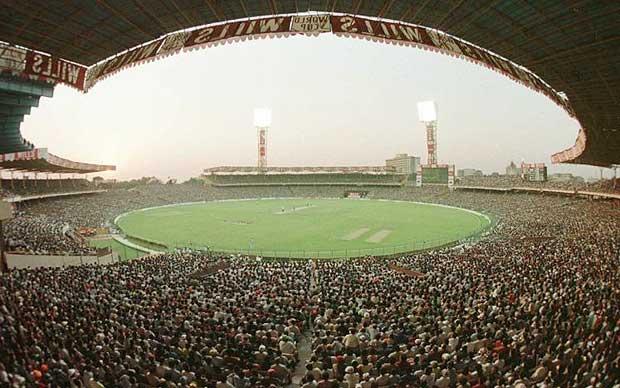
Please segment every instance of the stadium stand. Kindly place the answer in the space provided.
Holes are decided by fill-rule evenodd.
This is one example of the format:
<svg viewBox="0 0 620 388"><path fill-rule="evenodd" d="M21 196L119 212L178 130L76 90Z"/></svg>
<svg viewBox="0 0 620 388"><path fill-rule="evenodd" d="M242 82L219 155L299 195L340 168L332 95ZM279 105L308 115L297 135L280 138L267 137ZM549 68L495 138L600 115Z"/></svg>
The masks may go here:
<svg viewBox="0 0 620 388"><path fill-rule="evenodd" d="M619 382L617 323L620 318L620 247L619 208L612 202L548 196L450 191L444 188L400 189L369 187L371 196L437 202L492 212L501 219L494 233L474 245L382 260L372 259L316 261L262 261L241 257L210 257L197 252L179 251L116 264L13 271L0 277L0 340L5 350L0 353L0 380L19 384L148 386L177 385L252 387L285 386L290 382L303 387L330 386L355 387L422 386L612 386ZM281 187L218 188L195 185L152 185L138 189L107 192L88 199L132 197L143 205L173 199L286 195ZM342 187L292 187L295 195L336 194ZM108 204L98 200L90 202L91 208ZM28 211L38 211L44 200ZM85 218L92 210L83 208Z"/></svg>
<svg viewBox="0 0 620 388"><path fill-rule="evenodd" d="M41 215L33 216L22 214L17 214L15 218L11 219L6 225L5 240L6 238L5 246L9 251L32 254L48 255L51 254L63 255L67 254L80 255L92 255L96 254L96 250L90 247L65 223L60 222L54 218Z"/></svg>
<svg viewBox="0 0 620 388"><path fill-rule="evenodd" d="M588 183L580 181L562 182L555 182L551 181L541 182L534 182L526 181L516 176L496 175L498 176L466 177L462 177L457 180L457 185L461 186L478 187L515 188L523 187L541 189L557 189L561 190L593 192L604 193L620 193L620 179L614 185L614 179L605 180Z"/></svg>
<svg viewBox="0 0 620 388"><path fill-rule="evenodd" d="M173 185L159 184L151 184L133 187L129 189L112 189L87 196L71 196L31 201L20 204L17 219L24 216L41 217L69 226L73 230L104 227L114 229L113 220L119 215L129 211L148 207L187 202L195 202L211 200L277 197L283 198L292 197L341 198L349 189L366 191L369 199L388 199L425 202L467 207L468 203L464 203L457 194L442 186L431 186L422 188L406 187L393 187L349 185L285 186L242 186L222 187L187 183ZM23 240L29 240L27 229L20 229L14 236L19 237ZM469 198L464 192L462 198ZM80 253L81 248L72 253ZM63 251L61 245L57 251Z"/></svg>
<svg viewBox="0 0 620 388"><path fill-rule="evenodd" d="M384 185L397 186L403 184L406 180L406 176L393 174L372 174L352 173L350 174L333 174L263 174L241 175L210 175L204 177L208 182L216 186L268 185L339 185L348 184L371 185Z"/></svg>
<svg viewBox="0 0 620 388"><path fill-rule="evenodd" d="M3 193L2 197L8 198L16 196L27 196L41 194L61 193L70 192L78 192L82 191L95 190L96 188L92 183L85 179L1 179L0 183Z"/></svg>
<svg viewBox="0 0 620 388"><path fill-rule="evenodd" d="M615 196L595 193L617 191L617 181L580 187L563 183L523 184L500 178L462 181L460 187L495 188L491 191L450 190L441 186L414 188L354 175L318 183L311 176L214 178L216 184L139 185L113 187L87 197L63 196L19 203L14 219L6 223L5 244L11 249L32 253L84 254L92 251L75 231L80 227L109 226L120 213L150 206L202 200L273 197L341 197L348 189L363 190L368 197L439 203L488 212L499 218L495 231L474 244L382 259L273 261L235 255L225 257L184 250L153 255L122 263L14 270L0 274L0 386L20 387L185 386L228 388L281 386L369 388L380 387L620 387L620 209ZM84 91L118 70L179 52L215 44L271 36L329 33L428 49L482 64L542 93L579 121L581 127L573 147L552 156L553 161L609 166L620 163L619 71L618 6L614 1L444 2L394 0L301 2L277 0L201 1L178 0L159 6L124 1L73 2L50 0L43 2L16 1L0 2L0 167L30 172L89 173L114 167L72 162L58 157L22 138L20 126L23 119L59 82ZM297 31L290 15L301 9L327 13L328 28ZM61 189L25 182L16 188L2 182L3 197L52 195ZM585 200L574 191L594 190Z"/></svg>

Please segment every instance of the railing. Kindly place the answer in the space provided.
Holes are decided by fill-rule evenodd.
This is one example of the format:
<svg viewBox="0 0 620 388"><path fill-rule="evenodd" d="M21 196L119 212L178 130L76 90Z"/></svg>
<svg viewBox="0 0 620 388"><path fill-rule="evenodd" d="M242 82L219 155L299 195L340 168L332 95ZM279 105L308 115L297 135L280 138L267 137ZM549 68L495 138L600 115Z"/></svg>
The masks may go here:
<svg viewBox="0 0 620 388"><path fill-rule="evenodd" d="M197 244L190 241L186 242L177 242L170 244L171 247L180 248L189 248L197 250L207 250L212 253L224 255L239 254L253 257L274 258L311 259L325 259L366 257L370 256L377 257L387 257L402 254L407 254L461 245L474 242L483 236L490 228L489 226L466 238L455 240L444 239L421 241L414 241L402 244L367 248L339 249L267 249L245 248L232 249L219 247L212 245Z"/></svg>

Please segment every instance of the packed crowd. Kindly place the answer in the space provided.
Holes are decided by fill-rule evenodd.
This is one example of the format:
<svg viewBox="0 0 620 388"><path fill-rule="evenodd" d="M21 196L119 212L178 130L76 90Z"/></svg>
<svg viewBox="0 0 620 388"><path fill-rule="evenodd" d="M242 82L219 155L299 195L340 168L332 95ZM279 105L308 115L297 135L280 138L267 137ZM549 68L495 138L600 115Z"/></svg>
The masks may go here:
<svg viewBox="0 0 620 388"><path fill-rule="evenodd" d="M44 194L72 192L93 190L97 189L94 184L85 179L0 179L0 197L7 198L19 196L28 196Z"/></svg>
<svg viewBox="0 0 620 388"><path fill-rule="evenodd" d="M74 227L94 227L111 226L114 218L123 213L148 207L167 205L176 203L231 199L279 197L341 198L345 190L352 188L348 186L313 186L239 187L217 187L192 184L177 184L173 185L151 184L128 189L112 189L96 195L51 199L26 203L22 205L22 209L26 214L51 216ZM444 187L431 186L423 188L404 187L400 188L386 187L355 186L354 190L369 192L368 198L377 198L426 201L434 198L449 195L448 189Z"/></svg>
<svg viewBox="0 0 620 388"><path fill-rule="evenodd" d="M541 207L525 203L522 209L516 208L504 218L494 238L463 249L433 252L395 259L391 266L375 260L362 260L351 262L327 262L319 264L320 302L313 333L313 353L307 366L308 388L319 380L331 380L344 387L405 386L449 387L460 386L548 386L613 387L620 385L620 212L607 206L580 202L551 207ZM394 266L405 270L394 272Z"/></svg>
<svg viewBox="0 0 620 388"><path fill-rule="evenodd" d="M518 176L498 175L493 175L489 176L477 176L459 177L457 180L457 185L465 186L488 187L505 188L524 187L542 189L554 189L574 191L574 190L607 193L620 193L620 179L608 179L600 180L588 183L582 180L575 179L566 181L561 181L549 180L545 182L531 182L525 181Z"/></svg>
<svg viewBox="0 0 620 388"><path fill-rule="evenodd" d="M29 215L18 213L14 217L5 223L5 245L7 250L22 253L41 255L89 255L93 254L97 251L91 247L65 223L61 222L54 218L43 215Z"/></svg>
<svg viewBox="0 0 620 388"><path fill-rule="evenodd" d="M281 386L290 382L290 370L297 362L296 344L303 330L309 304L310 263L261 263L231 260L225 267L198 253L179 252L108 266L82 266L59 269L19 270L0 278L0 384L19 386L121 386L190 386L210 387L226 381L234 386Z"/></svg>
<svg viewBox="0 0 620 388"><path fill-rule="evenodd" d="M620 209L611 203L520 194L460 193L430 189L426 191L389 191L393 197L417 198L491 212L500 219L494 233L483 240L467 246L394 258L389 260L367 259L332 261L270 262L238 257L222 258L187 252L162 255L114 265L16 271L0 276L0 383L29 386L123 386L286 387L295 377L303 387L434 387L541 386L616 387L620 385ZM309 351L300 351L303 341L310 342Z"/></svg>
<svg viewBox="0 0 620 388"><path fill-rule="evenodd" d="M42 240L47 241L44 251L84 254L85 246L72 244L71 239L62 238L58 240L57 225L67 225L70 229L107 227L114 230L113 220L122 213L147 207L166 205L175 203L230 199L276 197L309 197L332 198L342 197L344 192L352 187L345 186L309 186L243 187L217 187L194 184L150 184L122 189L113 189L97 194L26 202L19 205L20 211L16 220L8 226L8 233L14 242L24 242ZM376 198L437 203L467 207L482 211L487 207L486 198L499 198L482 193L475 194L454 192L443 186L430 186L421 188L409 187L397 187L355 186L354 190L367 192L367 198ZM37 228L26 228L19 225L31 223L38 219ZM26 247L27 243L19 245L7 240L9 245L35 251ZM59 246L53 247L53 241L60 241ZM47 230L53 233L42 235ZM37 245L29 244L32 249ZM18 218L26 216L22 221ZM544 202L545 198L538 199Z"/></svg>

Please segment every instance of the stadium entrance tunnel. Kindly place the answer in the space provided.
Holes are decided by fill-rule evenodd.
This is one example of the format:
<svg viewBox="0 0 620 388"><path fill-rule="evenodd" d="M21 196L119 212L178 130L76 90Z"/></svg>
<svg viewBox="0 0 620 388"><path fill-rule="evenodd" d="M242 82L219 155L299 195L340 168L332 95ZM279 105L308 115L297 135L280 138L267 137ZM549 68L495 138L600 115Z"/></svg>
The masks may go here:
<svg viewBox="0 0 620 388"><path fill-rule="evenodd" d="M429 50L471 61L498 72L544 95L581 123L575 146L551 156L554 163L569 162L607 166L620 162L620 108L614 90L620 90L620 73L614 67L620 60L619 40L611 22L605 23L607 15L615 14L614 4L601 2L585 17L574 16L575 8L565 7L559 9L551 4L519 8L509 2L492 3L482 11L473 4L461 2L449 7L443 4L409 4L403 0L369 2L360 0L349 6L343 2L315 6L316 12L299 13L296 3L271 0L269 8L257 1L248 0L240 2L208 2L200 7L181 5L177 15L126 5L87 6L61 17L65 7L50 7L54 12L44 10L32 24L56 20L67 27L50 34L52 39L40 39L11 18L12 12L2 13L0 28L0 39L12 44L0 46L0 69L5 72L55 83L62 83L86 92L98 82L123 69L185 51L254 39L279 38L295 35L315 36L325 33ZM93 34L70 39L61 34L75 23L81 32L91 24L87 16L100 21L102 13L107 16L106 22L115 32L103 34L100 23L92 25ZM588 36L573 29L588 22L601 27ZM600 59L600 52L611 54L608 60L591 60L590 51ZM26 14L30 11L17 3L12 10ZM559 37L549 32L549 26L565 33ZM584 83L582 72L597 74ZM47 30L45 23L38 30ZM15 37L16 29L23 32ZM420 24L409 23L412 19Z"/></svg>

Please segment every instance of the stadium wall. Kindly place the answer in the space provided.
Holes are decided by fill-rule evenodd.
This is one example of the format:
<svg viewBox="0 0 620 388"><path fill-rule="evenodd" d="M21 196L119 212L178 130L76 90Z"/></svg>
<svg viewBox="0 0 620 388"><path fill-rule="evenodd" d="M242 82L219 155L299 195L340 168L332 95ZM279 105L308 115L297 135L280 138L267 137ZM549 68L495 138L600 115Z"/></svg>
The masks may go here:
<svg viewBox="0 0 620 388"><path fill-rule="evenodd" d="M10 269L19 269L43 267L56 267L71 266L87 264L110 264L118 262L118 258L113 253L103 256L64 256L42 255L30 255L24 254L6 253L6 259L7 267Z"/></svg>

